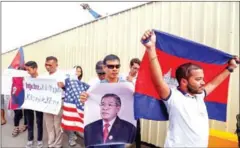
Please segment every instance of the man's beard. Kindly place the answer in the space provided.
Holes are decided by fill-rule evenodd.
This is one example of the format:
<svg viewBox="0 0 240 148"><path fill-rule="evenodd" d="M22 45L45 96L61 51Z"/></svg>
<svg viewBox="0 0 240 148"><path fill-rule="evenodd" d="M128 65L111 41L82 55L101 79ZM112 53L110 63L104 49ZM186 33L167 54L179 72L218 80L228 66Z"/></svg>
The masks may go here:
<svg viewBox="0 0 240 148"><path fill-rule="evenodd" d="M195 88L190 84L188 82L187 88L189 93L190 92L192 94L201 94L201 92L199 92L199 90Z"/></svg>

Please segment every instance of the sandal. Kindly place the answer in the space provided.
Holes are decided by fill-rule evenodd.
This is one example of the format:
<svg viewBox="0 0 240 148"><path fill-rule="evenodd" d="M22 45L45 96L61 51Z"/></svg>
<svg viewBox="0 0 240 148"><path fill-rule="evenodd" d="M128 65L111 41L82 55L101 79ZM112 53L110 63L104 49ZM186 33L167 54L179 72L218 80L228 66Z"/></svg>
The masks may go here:
<svg viewBox="0 0 240 148"><path fill-rule="evenodd" d="M21 131L21 133L27 130L27 125L22 125L19 130L20 133Z"/></svg>
<svg viewBox="0 0 240 148"><path fill-rule="evenodd" d="M12 133L12 136L15 137L20 133L19 128L20 127L15 127Z"/></svg>

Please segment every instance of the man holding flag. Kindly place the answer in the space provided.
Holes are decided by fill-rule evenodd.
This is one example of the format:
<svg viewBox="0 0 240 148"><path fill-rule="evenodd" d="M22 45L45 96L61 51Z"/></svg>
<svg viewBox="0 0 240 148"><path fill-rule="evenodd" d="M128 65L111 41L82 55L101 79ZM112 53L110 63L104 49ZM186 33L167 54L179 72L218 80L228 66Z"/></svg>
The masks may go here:
<svg viewBox="0 0 240 148"><path fill-rule="evenodd" d="M26 116L26 110L18 109L17 108L21 107L19 106L22 102L24 97L21 96L25 93L24 92L21 86L17 84L21 84L23 78L20 78L23 76L16 76L16 74L21 72L26 73L20 70L25 70L24 64L25 64L23 48L21 47L20 47L16 55L12 61L8 68L8 70L12 71L13 75L11 75L12 79L9 83L11 84L12 88L11 88L12 92L11 92L10 92L5 95L10 95L11 97L11 98L8 105L9 109L13 109L14 111L14 128L12 134L13 137L15 137L21 132L23 132L27 130L27 120L25 114ZM24 125L20 126L19 125L20 121L23 116L23 111L24 113ZM17 102L14 102L14 98L18 98L17 104L14 104ZM18 85L18 87L17 88L19 89L13 89L14 87L12 86L17 86ZM16 72L15 70L19 70L19 72ZM14 93L16 94L12 93L13 92L16 92ZM13 90L18 90L16 91ZM24 73L23 75L25 75Z"/></svg>
<svg viewBox="0 0 240 148"><path fill-rule="evenodd" d="M156 36L153 31L147 30L142 37L143 44L146 48L147 55L149 60L150 72L154 86L160 98L164 103L167 109L169 116L169 127L167 131L167 135L164 147L208 147L209 126L208 119L208 114L204 99L220 85L230 74L237 67L237 63L239 63L239 57L234 57L229 61L227 66L222 72L212 79L205 85L203 68L197 64L191 62L187 63L181 65L176 68L176 77L178 84L178 88L170 88L168 84L164 80L162 66L163 64L160 66L158 58L156 50ZM169 46L165 46L165 48L171 48L170 43ZM181 46L177 49L181 50Z"/></svg>

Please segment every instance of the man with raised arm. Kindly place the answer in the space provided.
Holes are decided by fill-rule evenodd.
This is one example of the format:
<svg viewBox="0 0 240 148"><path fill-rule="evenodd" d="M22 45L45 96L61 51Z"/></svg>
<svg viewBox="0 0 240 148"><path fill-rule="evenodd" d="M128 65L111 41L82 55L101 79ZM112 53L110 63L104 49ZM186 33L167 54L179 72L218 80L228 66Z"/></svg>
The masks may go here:
<svg viewBox="0 0 240 148"><path fill-rule="evenodd" d="M228 67L212 80L209 83L205 84L204 79L204 73L202 68L198 65L191 63L186 63L178 67L176 71L176 78L178 82L179 86L176 88L170 88L163 78L163 75L160 64L159 64L156 52L156 36L153 31L149 30L144 33L141 39L145 40L149 39L149 42L145 43L146 50L149 58L151 75L153 81L157 91L160 97L166 105L169 116L169 126L167 132L167 136L165 142L164 147L208 147L209 127L209 121L206 106L204 102L204 98L208 95L220 84L224 81L237 66L237 62L239 62L239 58L235 57L229 61Z"/></svg>

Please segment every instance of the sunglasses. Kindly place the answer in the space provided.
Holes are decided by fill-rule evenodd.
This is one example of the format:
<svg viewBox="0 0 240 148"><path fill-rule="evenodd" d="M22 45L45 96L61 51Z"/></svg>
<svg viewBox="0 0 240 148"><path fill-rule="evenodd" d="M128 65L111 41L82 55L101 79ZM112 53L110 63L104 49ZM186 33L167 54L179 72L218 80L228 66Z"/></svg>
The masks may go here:
<svg viewBox="0 0 240 148"><path fill-rule="evenodd" d="M105 73L96 73L99 75L105 75Z"/></svg>
<svg viewBox="0 0 240 148"><path fill-rule="evenodd" d="M114 69L114 67L117 69L119 69L121 65L119 64L117 65L105 65L110 69Z"/></svg>

